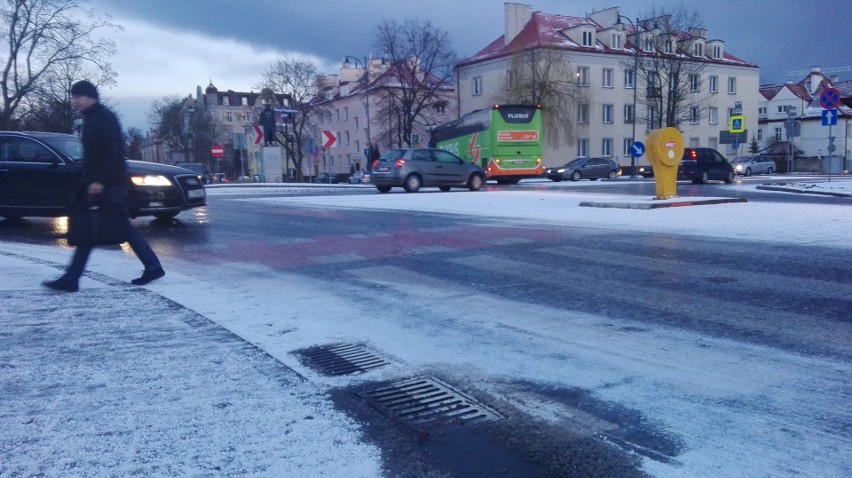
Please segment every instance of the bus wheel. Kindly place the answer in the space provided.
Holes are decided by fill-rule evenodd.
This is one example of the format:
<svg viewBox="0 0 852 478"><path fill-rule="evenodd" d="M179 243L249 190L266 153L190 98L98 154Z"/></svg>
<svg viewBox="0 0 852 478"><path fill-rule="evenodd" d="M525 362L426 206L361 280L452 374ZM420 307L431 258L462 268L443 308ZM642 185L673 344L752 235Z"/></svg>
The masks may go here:
<svg viewBox="0 0 852 478"><path fill-rule="evenodd" d="M482 176L478 174L473 174L469 179L468 184L468 188L472 191L479 191L482 187L484 182Z"/></svg>
<svg viewBox="0 0 852 478"><path fill-rule="evenodd" d="M381 193L386 193L390 191L392 187L388 186L376 186L377 190Z"/></svg>
<svg viewBox="0 0 852 478"><path fill-rule="evenodd" d="M408 192L415 192L419 190L421 186L421 178L415 174L410 174L406 179L403 185L404 189Z"/></svg>

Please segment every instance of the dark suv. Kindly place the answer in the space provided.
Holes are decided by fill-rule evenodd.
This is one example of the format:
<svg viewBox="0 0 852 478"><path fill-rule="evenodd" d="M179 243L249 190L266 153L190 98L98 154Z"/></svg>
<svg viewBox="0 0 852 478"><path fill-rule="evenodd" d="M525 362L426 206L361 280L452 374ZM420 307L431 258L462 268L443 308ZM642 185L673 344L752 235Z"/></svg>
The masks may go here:
<svg viewBox="0 0 852 478"><path fill-rule="evenodd" d="M734 169L724 156L713 148L685 148L682 160L678 169L678 179L688 179L697 184L702 184L710 180L719 180L729 183L733 182L735 175Z"/></svg>
<svg viewBox="0 0 852 478"><path fill-rule="evenodd" d="M80 182L82 171L82 145L78 136L57 133L0 131L0 217L12 218L27 217L60 217L65 215ZM154 163L128 160L126 164L129 190L128 203L130 217L153 216L164 219L174 217L181 211L206 205L206 192L199 176L193 172L183 168Z"/></svg>

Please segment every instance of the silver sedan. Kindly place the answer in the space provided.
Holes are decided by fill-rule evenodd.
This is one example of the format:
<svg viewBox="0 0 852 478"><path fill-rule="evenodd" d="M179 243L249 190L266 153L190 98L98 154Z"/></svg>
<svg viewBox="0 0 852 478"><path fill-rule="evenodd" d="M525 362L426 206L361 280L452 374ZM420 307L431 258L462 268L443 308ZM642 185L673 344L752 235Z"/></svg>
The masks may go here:
<svg viewBox="0 0 852 478"><path fill-rule="evenodd" d="M771 158L764 156L744 156L746 157L741 157L732 162L732 165L736 174L745 176L749 176L753 174L773 174L777 168L775 162Z"/></svg>

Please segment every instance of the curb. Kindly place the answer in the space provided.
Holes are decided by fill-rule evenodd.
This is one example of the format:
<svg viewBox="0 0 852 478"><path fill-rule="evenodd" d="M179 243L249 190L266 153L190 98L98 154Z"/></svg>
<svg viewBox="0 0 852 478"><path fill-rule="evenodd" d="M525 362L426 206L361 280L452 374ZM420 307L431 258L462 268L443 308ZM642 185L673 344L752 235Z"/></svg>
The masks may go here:
<svg viewBox="0 0 852 478"><path fill-rule="evenodd" d="M711 198L707 199L694 199L676 200L664 202L595 202L585 201L578 204L583 207L613 208L646 210L654 209L691 206L720 204L727 203L743 203L748 201L744 198Z"/></svg>
<svg viewBox="0 0 852 478"><path fill-rule="evenodd" d="M810 194L821 195L839 197L852 197L852 194L846 193L833 192L825 191L810 191L797 188L792 188L780 186L775 186L759 185L754 188L761 190L793 193Z"/></svg>

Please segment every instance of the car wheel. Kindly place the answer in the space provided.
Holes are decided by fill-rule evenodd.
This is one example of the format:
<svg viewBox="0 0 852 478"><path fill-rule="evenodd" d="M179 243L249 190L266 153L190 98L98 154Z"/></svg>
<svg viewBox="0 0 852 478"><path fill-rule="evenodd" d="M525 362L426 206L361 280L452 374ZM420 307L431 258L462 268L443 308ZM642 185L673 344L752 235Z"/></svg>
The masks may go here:
<svg viewBox="0 0 852 478"><path fill-rule="evenodd" d="M468 184L468 188L472 191L477 191L481 189L484 183L482 176L478 174L473 174L469 179Z"/></svg>
<svg viewBox="0 0 852 478"><path fill-rule="evenodd" d="M440 186L439 189L444 192L446 192L450 191L451 187L449 186Z"/></svg>
<svg viewBox="0 0 852 478"><path fill-rule="evenodd" d="M572 181L579 181L581 178L581 173L578 171L576 171L572 173L571 176Z"/></svg>
<svg viewBox="0 0 852 478"><path fill-rule="evenodd" d="M749 168L747 168L744 173L745 176L750 176L752 173L751 169Z"/></svg>
<svg viewBox="0 0 852 478"><path fill-rule="evenodd" d="M609 180L616 180L618 177L618 172L614 170L613 170L609 172L608 177Z"/></svg>
<svg viewBox="0 0 852 478"><path fill-rule="evenodd" d="M770 175L773 174L774 171L772 167L768 168L766 174Z"/></svg>
<svg viewBox="0 0 852 478"><path fill-rule="evenodd" d="M421 186L422 182L420 177L415 174L410 174L406 179L403 185L404 189L408 192L415 192L419 190Z"/></svg>
<svg viewBox="0 0 852 478"><path fill-rule="evenodd" d="M386 193L390 191L392 187L388 186L382 185L380 186L376 186L377 190L381 193Z"/></svg>
<svg viewBox="0 0 852 478"><path fill-rule="evenodd" d="M708 173L705 171L704 170L701 174L699 182L699 184L703 184L706 183L709 179Z"/></svg>
<svg viewBox="0 0 852 478"><path fill-rule="evenodd" d="M732 183L733 182L735 178L735 174L731 171L732 172L729 172L724 182L728 184Z"/></svg>

